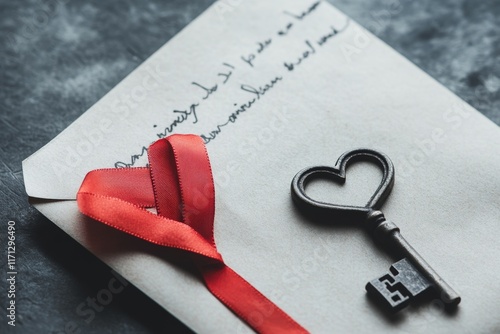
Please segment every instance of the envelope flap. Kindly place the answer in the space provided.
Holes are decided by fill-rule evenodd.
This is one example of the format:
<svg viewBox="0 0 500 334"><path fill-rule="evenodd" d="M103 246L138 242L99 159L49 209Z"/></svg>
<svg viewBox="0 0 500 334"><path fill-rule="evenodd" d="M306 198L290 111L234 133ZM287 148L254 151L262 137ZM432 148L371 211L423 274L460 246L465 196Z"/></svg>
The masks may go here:
<svg viewBox="0 0 500 334"><path fill-rule="evenodd" d="M119 119L111 118L109 114L103 113L98 108L93 107L50 142L41 149L23 161L23 172L26 191L29 196L38 198L63 200L76 199L76 194L86 174L93 169L114 167L113 157L116 157L121 148L126 152L126 145L131 145L128 141L121 138L119 130L127 131L126 124L121 123ZM94 125L89 128L89 124Z"/></svg>

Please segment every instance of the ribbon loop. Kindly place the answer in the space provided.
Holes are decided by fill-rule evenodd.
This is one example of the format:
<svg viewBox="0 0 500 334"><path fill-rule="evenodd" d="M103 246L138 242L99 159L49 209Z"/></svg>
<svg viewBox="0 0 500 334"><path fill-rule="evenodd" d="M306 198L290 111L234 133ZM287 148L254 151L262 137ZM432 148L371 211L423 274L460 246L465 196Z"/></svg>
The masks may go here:
<svg viewBox="0 0 500 334"><path fill-rule="evenodd" d="M109 226L149 242L162 246L181 249L201 256L192 257L200 272L207 287L211 293L256 331L262 333L306 333L307 331L225 264L216 247L213 230L214 225L215 199L214 183L207 151L201 138L193 135L173 135L153 143L148 150L149 168L105 169L96 170L87 174L77 195L78 207L82 213ZM144 208L155 207L158 214L151 213ZM218 265L206 265L215 261Z"/></svg>

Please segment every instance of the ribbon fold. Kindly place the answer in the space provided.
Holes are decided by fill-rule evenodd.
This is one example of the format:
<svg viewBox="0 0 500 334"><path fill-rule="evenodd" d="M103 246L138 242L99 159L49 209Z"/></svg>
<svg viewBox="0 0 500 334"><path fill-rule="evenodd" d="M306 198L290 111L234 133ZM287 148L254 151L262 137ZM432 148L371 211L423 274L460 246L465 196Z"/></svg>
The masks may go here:
<svg viewBox="0 0 500 334"><path fill-rule="evenodd" d="M101 169L92 171L87 174L77 194L78 207L82 213L109 226L151 243L166 247L176 248L198 255L191 257L199 271L209 291L240 318L256 331L260 333L306 333L308 332L282 310L226 265L217 250L214 238L215 191L211 168L205 145L200 137L193 135L173 135L153 143L148 150L149 168ZM156 208L156 215L145 208Z"/></svg>

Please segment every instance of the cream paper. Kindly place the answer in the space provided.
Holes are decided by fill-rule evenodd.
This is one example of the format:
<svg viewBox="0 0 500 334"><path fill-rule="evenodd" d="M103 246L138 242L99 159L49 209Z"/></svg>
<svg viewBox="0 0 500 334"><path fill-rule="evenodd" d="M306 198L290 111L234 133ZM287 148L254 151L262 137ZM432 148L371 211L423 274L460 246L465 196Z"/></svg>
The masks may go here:
<svg viewBox="0 0 500 334"><path fill-rule="evenodd" d="M498 276L500 199L500 133L497 127L414 65L326 2L296 0L280 1L254 0L228 3L219 1L159 50L51 142L23 162L26 189L38 210L142 291L198 333L239 333L251 330L209 293L199 278L177 260L179 253L159 249L89 220L79 213L74 199L79 186L88 170L106 167L143 166L147 163L144 148L159 138L172 133L196 133L206 138L216 183L215 238L226 263L313 333L351 332L390 333L494 332L500 330ZM366 298L365 283L385 273L394 259L375 246L365 231L338 225L318 226L299 213L290 201L290 182L295 173L306 166L320 164L333 165L340 153L361 146L380 150L392 157L396 167L396 185L382 211L400 226L403 235L464 298L455 315L444 314L439 299L408 308L391 320ZM356 204L364 204L379 181L379 171L371 165L358 164L349 169L345 187L314 183L309 191L319 199Z"/></svg>

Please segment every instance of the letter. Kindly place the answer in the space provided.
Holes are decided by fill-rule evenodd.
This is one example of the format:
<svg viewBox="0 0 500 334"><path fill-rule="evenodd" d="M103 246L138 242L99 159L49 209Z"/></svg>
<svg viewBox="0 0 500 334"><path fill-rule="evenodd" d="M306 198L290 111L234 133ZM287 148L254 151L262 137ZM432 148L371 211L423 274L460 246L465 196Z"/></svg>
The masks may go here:
<svg viewBox="0 0 500 334"><path fill-rule="evenodd" d="M123 291L124 287L123 285L120 285L118 288L114 286L114 282L118 281L115 279L117 278L111 278L108 284L108 287L110 291L114 294L117 294Z"/></svg>
<svg viewBox="0 0 500 334"><path fill-rule="evenodd" d="M440 144L446 141L446 136L443 129L439 128L435 128L432 133L432 137L433 141L439 144Z"/></svg>
<svg viewBox="0 0 500 334"><path fill-rule="evenodd" d="M121 114L122 117L120 118L124 119L127 118L130 112L129 107L123 103L120 99L115 99L111 104L111 111L116 114Z"/></svg>
<svg viewBox="0 0 500 334"><path fill-rule="evenodd" d="M304 268L300 267L293 267L292 270L296 275L302 279L305 279L309 276L301 270Z"/></svg>
<svg viewBox="0 0 500 334"><path fill-rule="evenodd" d="M316 248L315 247L314 253L314 257L320 261L324 261L328 259L330 257L327 255L321 255L324 254L322 250L326 247L325 246L322 241L321 243L322 245Z"/></svg>
<svg viewBox="0 0 500 334"><path fill-rule="evenodd" d="M112 294L109 290L105 289L101 289L97 294L97 299L100 304L105 306L111 303L113 299L113 295ZM103 297L106 296L106 298Z"/></svg>
<svg viewBox="0 0 500 334"><path fill-rule="evenodd" d="M88 141L83 139L79 141L76 147L76 151L77 151L79 155L84 157L89 155L93 151L93 147L91 143Z"/></svg>
<svg viewBox="0 0 500 334"><path fill-rule="evenodd" d="M76 334L80 333L80 330L78 326L75 322L71 321L70 321L66 323L65 328L65 333L68 334Z"/></svg>
<svg viewBox="0 0 500 334"><path fill-rule="evenodd" d="M139 85L132 88L131 93L132 100L139 103L144 101L146 98L146 89L142 86Z"/></svg>
<svg viewBox="0 0 500 334"><path fill-rule="evenodd" d="M310 258L306 258L302 263L302 267L306 272L311 273L316 271L318 266L318 265L315 258L313 257L308 257Z"/></svg>
<svg viewBox="0 0 500 334"><path fill-rule="evenodd" d="M376 21L374 20L372 20L365 25L363 26L369 31L370 31L375 34L378 34L383 27Z"/></svg>
<svg viewBox="0 0 500 334"><path fill-rule="evenodd" d="M196 124L198 121L196 110L196 107L200 104L192 104L190 107L190 111L188 115L191 115L192 114L194 118L193 123L194 124Z"/></svg>
<svg viewBox="0 0 500 334"><path fill-rule="evenodd" d="M461 115L463 117L461 118L468 119L470 116L470 111L469 111L466 103L464 102L459 102L457 110L457 113Z"/></svg>
<svg viewBox="0 0 500 334"><path fill-rule="evenodd" d="M96 305L96 300L97 299L88 297L86 300L87 301L87 305L93 308L95 311L100 312L104 309L103 307L97 304Z"/></svg>
<svg viewBox="0 0 500 334"><path fill-rule="evenodd" d="M290 63L286 63L285 61L284 65L287 69L289 71L293 71L294 69L294 64Z"/></svg>
<svg viewBox="0 0 500 334"><path fill-rule="evenodd" d="M390 13L393 15L397 15L398 14L402 11L403 7L400 1L401 0L392 0L388 5Z"/></svg>
<svg viewBox="0 0 500 334"><path fill-rule="evenodd" d="M273 132L268 128L262 128L259 132L258 138L260 141L262 143L266 145L272 143L275 137Z"/></svg>
<svg viewBox="0 0 500 334"><path fill-rule="evenodd" d="M425 161L425 155L422 151L418 150L414 150L411 154L409 158L409 160L412 164L413 165L418 166L422 165Z"/></svg>
<svg viewBox="0 0 500 334"><path fill-rule="evenodd" d="M102 134L99 130L98 128L91 128L90 131L85 131L84 136L95 146L97 146L102 142L103 138Z"/></svg>
<svg viewBox="0 0 500 334"><path fill-rule="evenodd" d="M293 291L297 290L300 286L300 279L293 274L293 273L288 270L282 275L282 280L286 285L287 283L287 288L292 291Z"/></svg>
<svg viewBox="0 0 500 334"><path fill-rule="evenodd" d="M153 80L152 81L153 77L149 75L147 75L143 78L142 83L142 84L145 89L150 91L153 90L159 86L157 81Z"/></svg>
<svg viewBox="0 0 500 334"><path fill-rule="evenodd" d="M251 67L253 67L253 63L252 63L255 58L255 55L254 54L250 54L246 59L244 56L241 56L241 58L244 62L248 63Z"/></svg>
<svg viewBox="0 0 500 334"><path fill-rule="evenodd" d="M16 306L15 308L15 300L11 300L10 303L9 308L8 306L7 310L15 310Z"/></svg>
<svg viewBox="0 0 500 334"><path fill-rule="evenodd" d="M45 11L43 10L39 10L41 11L37 11L33 16L33 24L39 29L44 27L48 23L50 18L49 14ZM38 18L41 18L41 20L38 20Z"/></svg>
<svg viewBox="0 0 500 334"><path fill-rule="evenodd" d="M249 334L255 333L254 331L249 328L242 322L241 321L238 327L237 332L239 334L244 334L242 333Z"/></svg>
<svg viewBox="0 0 500 334"><path fill-rule="evenodd" d="M82 159L76 152L76 151L71 148L72 147L67 147L66 149L67 153L65 161L66 165L74 168L75 167L76 167L81 163Z"/></svg>
<svg viewBox="0 0 500 334"><path fill-rule="evenodd" d="M155 70L154 70L149 66L144 67L150 76L150 77L147 76L144 80L151 78L158 84L162 83L162 79L159 74L162 71L159 71L159 64L157 64ZM159 86L157 85L156 86L152 86L150 87L155 88ZM144 83L143 81L144 86L149 89Z"/></svg>
<svg viewBox="0 0 500 334"><path fill-rule="evenodd" d="M138 106L137 105L134 101L131 100L131 96L128 94L124 94L126 95L122 95L122 99L125 104L130 108L132 109Z"/></svg>
<svg viewBox="0 0 500 334"><path fill-rule="evenodd" d="M250 161L256 158L257 158L257 153L254 147L250 145L249 145L248 141L244 141L239 145L238 149L239 153L245 157L247 161Z"/></svg>
<svg viewBox="0 0 500 334"><path fill-rule="evenodd" d="M200 88L205 91L205 94L207 94L203 97L201 98L204 100L208 98L211 94L217 90L217 85L211 88L207 88L200 84L196 82L192 82L192 86L193 85Z"/></svg>
<svg viewBox="0 0 500 334"><path fill-rule="evenodd" d="M155 68L155 73L157 73L159 75L167 76L170 72L168 67L167 67L163 69L160 66L160 64L157 64ZM154 76L159 82L160 84L163 80L163 78L159 76Z"/></svg>
<svg viewBox="0 0 500 334"><path fill-rule="evenodd" d="M311 49L306 51L305 51L303 55L304 55L304 58L306 58L311 54L315 54L316 52L315 48L314 47L310 41L308 40L306 40L306 45Z"/></svg>
<svg viewBox="0 0 500 334"><path fill-rule="evenodd" d="M21 43L20 39L23 37L11 32L6 35L7 43L8 46L17 53L20 50L18 49ZM12 61L17 63L19 59L18 58L18 57L13 56L11 60Z"/></svg>
<svg viewBox="0 0 500 334"><path fill-rule="evenodd" d="M419 141L417 141L415 142L416 146L427 156L431 155L434 151L435 149L435 143L430 139L423 139Z"/></svg>
<svg viewBox="0 0 500 334"><path fill-rule="evenodd" d="M255 88L249 85L244 84L240 86L241 89L245 91L256 95L256 99L260 99L261 94L258 89Z"/></svg>
<svg viewBox="0 0 500 334"><path fill-rule="evenodd" d="M242 0L225 0L226 2L227 3L232 6L235 7L239 5L240 3L241 5Z"/></svg>
<svg viewBox="0 0 500 334"><path fill-rule="evenodd" d="M221 15L225 14L227 12L232 12L233 10L232 6L231 6L227 4L222 1L219 1L215 4L217 12Z"/></svg>
<svg viewBox="0 0 500 334"><path fill-rule="evenodd" d="M281 109L281 111L273 112L283 123L288 123L289 119L291 115L287 112L289 111L287 107L283 106Z"/></svg>
<svg viewBox="0 0 500 334"><path fill-rule="evenodd" d="M277 132L279 133L283 131L285 127L283 123L280 119L279 117L273 117L270 122L270 127L273 132ZM277 125L280 124L281 124L281 126Z"/></svg>
<svg viewBox="0 0 500 334"><path fill-rule="evenodd" d="M274 290L270 293L269 298L269 299L278 304L281 302L282 302L284 295L282 291L278 290Z"/></svg>
<svg viewBox="0 0 500 334"><path fill-rule="evenodd" d="M443 116L444 121L448 123L452 124L453 129L456 129L460 127L462 123L462 118L458 115L455 114L457 113L453 110L447 110Z"/></svg>
<svg viewBox="0 0 500 334"><path fill-rule="evenodd" d="M115 169L116 168L125 168L133 166L131 165L133 164L129 164L119 161L114 164Z"/></svg>
<svg viewBox="0 0 500 334"><path fill-rule="evenodd" d="M259 151L262 150L262 146L261 146L259 141L258 139L253 137L249 137L248 140L251 143L255 149Z"/></svg>
<svg viewBox="0 0 500 334"><path fill-rule="evenodd" d="M391 15L389 11L385 9L383 9L379 11L374 13L371 15L374 20L382 26L386 24L390 21Z"/></svg>
<svg viewBox="0 0 500 334"><path fill-rule="evenodd" d="M237 161L229 161L227 167L227 171L231 174L235 174L239 171L240 167L240 163Z"/></svg>
<svg viewBox="0 0 500 334"><path fill-rule="evenodd" d="M231 178L229 174L225 171L221 171L217 173L214 176L215 183L222 188L227 186L228 185Z"/></svg>
<svg viewBox="0 0 500 334"><path fill-rule="evenodd" d="M76 314L81 317L85 317L88 316L88 318L84 320L88 325L95 317L95 311L89 308L85 308L86 304L83 302L77 306L76 310Z"/></svg>
<svg viewBox="0 0 500 334"><path fill-rule="evenodd" d="M355 34L354 39L354 43L359 49L363 49L367 47L370 43L371 41L368 35L362 30L358 30Z"/></svg>
<svg viewBox="0 0 500 334"><path fill-rule="evenodd" d="M129 284L129 282L119 274L113 270L111 270L112 275L116 277L115 278L119 280L121 284L125 287Z"/></svg>
<svg viewBox="0 0 500 334"><path fill-rule="evenodd" d="M103 118L100 123L99 128L103 133L109 133L111 130L113 123L109 118Z"/></svg>
<svg viewBox="0 0 500 334"><path fill-rule="evenodd" d="M260 312L256 311L252 311L248 316L248 322L254 327L261 325L264 321L264 317L263 316Z"/></svg>
<svg viewBox="0 0 500 334"><path fill-rule="evenodd" d="M195 212L191 211L190 213L187 209L186 212L187 214L191 213L193 214L196 212L200 212L198 211L205 208L209 205L210 202L205 195L198 190L195 190L194 199L193 203L195 211Z"/></svg>
<svg viewBox="0 0 500 334"><path fill-rule="evenodd" d="M34 25L25 25L21 31L21 35L27 40L32 40L34 37L36 33Z"/></svg>
<svg viewBox="0 0 500 334"><path fill-rule="evenodd" d="M344 58L350 62L353 60L351 59L354 54L359 54L360 52L361 51L357 48L351 45L346 43L342 43L340 46L341 51L344 56Z"/></svg>
<svg viewBox="0 0 500 334"><path fill-rule="evenodd" d="M15 320L11 320L13 321L9 321L8 324L15 327Z"/></svg>
<svg viewBox="0 0 500 334"><path fill-rule="evenodd" d="M264 317L268 317L272 315L275 312L276 308L273 304L268 304L268 305L262 308L261 310Z"/></svg>
<svg viewBox="0 0 500 334"><path fill-rule="evenodd" d="M400 161L399 160L398 167L399 167L398 170L399 175L403 177L409 177L415 170L415 169L412 164L409 163L408 160L404 159Z"/></svg>
<svg viewBox="0 0 500 334"><path fill-rule="evenodd" d="M57 7L57 0L45 0L43 1L42 1L44 6L46 6L48 11L54 13L56 11ZM52 7L51 5L52 3Z"/></svg>

